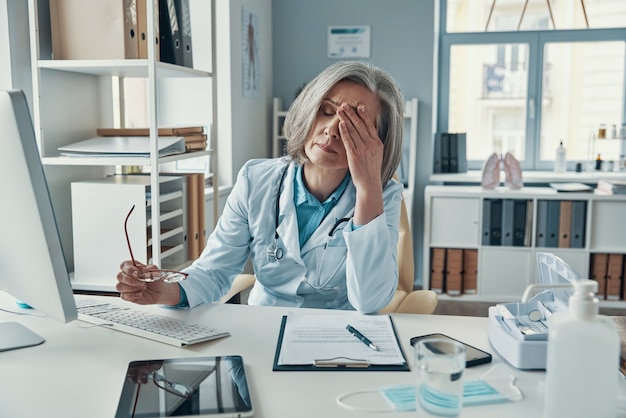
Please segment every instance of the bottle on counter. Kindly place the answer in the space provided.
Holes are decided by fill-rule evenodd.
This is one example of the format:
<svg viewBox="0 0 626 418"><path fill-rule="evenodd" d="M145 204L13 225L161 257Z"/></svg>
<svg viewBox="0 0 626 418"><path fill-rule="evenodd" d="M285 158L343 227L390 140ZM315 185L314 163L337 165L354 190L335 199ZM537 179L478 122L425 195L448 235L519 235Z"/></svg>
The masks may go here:
<svg viewBox="0 0 626 418"><path fill-rule="evenodd" d="M556 150L556 155L554 168L554 172L560 172L558 173L566 172L567 168L566 153L566 149L563 144L563 141L561 140L559 145Z"/></svg>
<svg viewBox="0 0 626 418"><path fill-rule="evenodd" d="M569 312L557 312L550 317L548 325L548 341L546 371L546 386L544 418L562 418L617 417L617 398L619 386L618 375L620 355L620 341L618 332L612 319L604 315L599 315L599 303L595 295L598 284L593 280L574 280L574 293L569 299Z"/></svg>
<svg viewBox="0 0 626 418"><path fill-rule="evenodd" d="M595 162L595 169L596 171L600 171L602 168L602 163L601 154L598 154L596 159Z"/></svg>

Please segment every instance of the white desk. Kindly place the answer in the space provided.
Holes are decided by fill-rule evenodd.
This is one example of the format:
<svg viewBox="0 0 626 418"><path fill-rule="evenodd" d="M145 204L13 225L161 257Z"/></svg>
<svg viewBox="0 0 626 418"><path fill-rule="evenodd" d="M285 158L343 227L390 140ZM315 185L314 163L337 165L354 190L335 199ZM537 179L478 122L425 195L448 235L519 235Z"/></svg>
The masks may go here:
<svg viewBox="0 0 626 418"><path fill-rule="evenodd" d="M238 354L243 356L257 417L275 418L290 417L402 417L416 414L391 412L379 414L347 410L336 403L336 396L341 393L372 389L387 385L415 383L417 372L367 372L361 371L339 372L273 372L272 367L281 317L287 309L236 305L210 304L189 311L151 306L143 309L194 322L206 322L231 332L232 336L186 348L178 348L77 321L64 325L46 317L20 316L0 311L0 322L20 322L47 340L39 346L0 353L0 417L113 417L129 360ZM502 362L488 342L486 318L399 314L393 316L403 349L412 367L413 362L409 337L440 331L490 352L495 355L492 363L468 369L466 378L475 378ZM462 417L541 417L543 404L543 372L523 372L507 366L517 378L517 383L526 398L521 402L465 408ZM13 298L0 291L0 308L17 310ZM379 406L387 406L382 397ZM325 313L329 311L310 310Z"/></svg>

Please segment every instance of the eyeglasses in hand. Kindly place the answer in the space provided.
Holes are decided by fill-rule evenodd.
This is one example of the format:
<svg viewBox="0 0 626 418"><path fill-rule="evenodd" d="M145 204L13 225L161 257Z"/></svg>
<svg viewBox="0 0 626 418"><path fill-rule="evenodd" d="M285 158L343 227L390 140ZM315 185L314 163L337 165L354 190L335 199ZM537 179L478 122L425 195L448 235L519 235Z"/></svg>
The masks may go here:
<svg viewBox="0 0 626 418"><path fill-rule="evenodd" d="M154 282L160 280L162 280L167 283L172 283L179 282L187 278L189 274L182 272L173 270L161 269L153 269L145 272L137 279L146 282ZM124 227L125 234L128 247L133 265L137 267L137 264L133 254L129 237L127 226L128 220L136 205L133 205L125 218Z"/></svg>

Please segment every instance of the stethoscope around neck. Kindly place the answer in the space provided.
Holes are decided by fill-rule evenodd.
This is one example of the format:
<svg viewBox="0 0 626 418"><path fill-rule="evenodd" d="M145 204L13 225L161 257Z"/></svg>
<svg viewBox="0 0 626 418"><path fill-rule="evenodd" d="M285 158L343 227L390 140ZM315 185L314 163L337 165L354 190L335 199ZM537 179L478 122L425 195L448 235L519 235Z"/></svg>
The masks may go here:
<svg viewBox="0 0 626 418"><path fill-rule="evenodd" d="M269 262L276 262L282 259L284 255L284 250L279 245L279 235L278 231L280 210L279 206L280 202L280 194L281 196L283 182L289 165L287 165L283 170L279 182L277 194L275 201L275 222L274 241L268 245L267 255ZM350 220L349 216L340 219L335 222L328 235L329 239L333 236L334 233L340 225ZM327 242L325 246L329 245Z"/></svg>

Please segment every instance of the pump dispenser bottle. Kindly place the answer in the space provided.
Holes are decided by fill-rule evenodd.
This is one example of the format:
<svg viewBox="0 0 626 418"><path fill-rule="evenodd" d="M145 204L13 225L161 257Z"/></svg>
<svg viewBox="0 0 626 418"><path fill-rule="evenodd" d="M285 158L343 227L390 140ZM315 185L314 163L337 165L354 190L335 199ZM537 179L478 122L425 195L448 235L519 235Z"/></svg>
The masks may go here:
<svg viewBox="0 0 626 418"><path fill-rule="evenodd" d="M597 282L592 280L573 280L574 293L569 300L569 312L556 312L550 317L549 324L546 375L545 418L590 418L613 418L617 416L618 373L620 346L619 335L611 318L598 314L599 308L598 300L594 295L597 290Z"/></svg>
<svg viewBox="0 0 626 418"><path fill-rule="evenodd" d="M566 149L563 144L563 141L561 140L559 145L556 150L556 155L555 160L554 171L559 173L566 172L567 167L566 154Z"/></svg>

